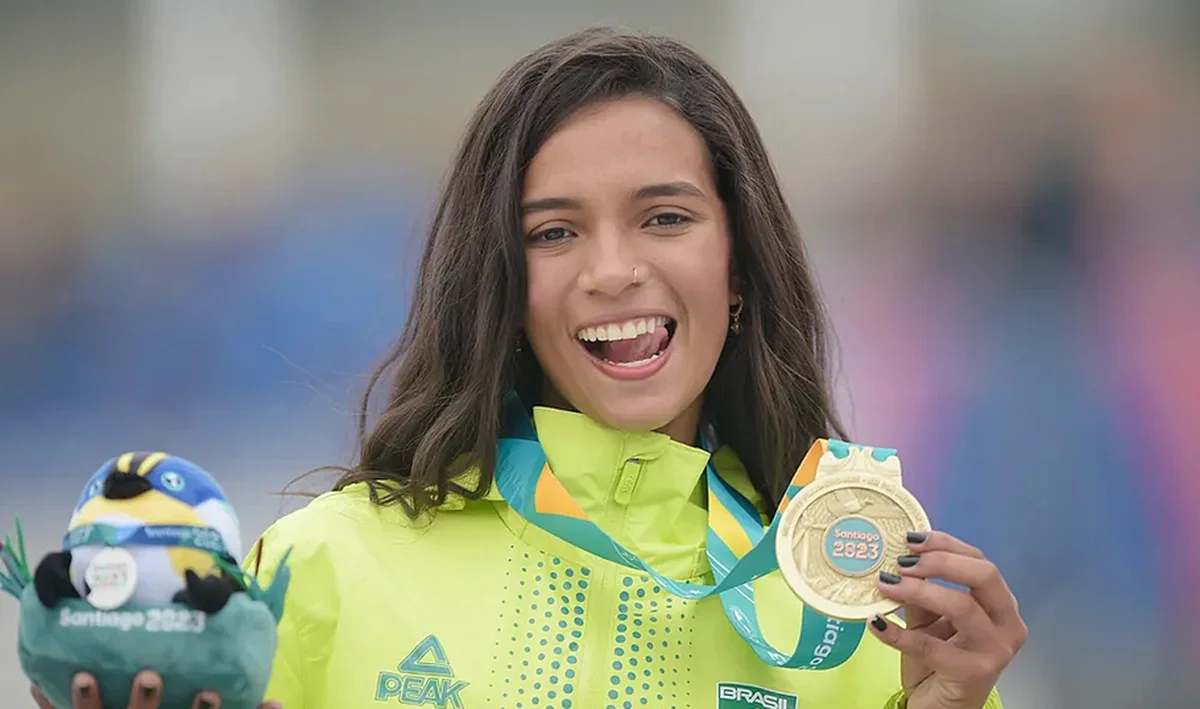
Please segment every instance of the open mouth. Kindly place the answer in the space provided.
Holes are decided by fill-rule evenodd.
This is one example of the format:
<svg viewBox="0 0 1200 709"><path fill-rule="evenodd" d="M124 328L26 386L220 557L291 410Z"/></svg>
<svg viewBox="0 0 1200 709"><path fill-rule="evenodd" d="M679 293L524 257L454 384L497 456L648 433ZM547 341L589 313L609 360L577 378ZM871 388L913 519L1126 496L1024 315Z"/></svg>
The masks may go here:
<svg viewBox="0 0 1200 709"><path fill-rule="evenodd" d="M651 364L666 351L676 330L676 323L673 319L662 316L650 316L631 319L623 322L606 324L582 329L576 335L586 351L594 357L606 363L621 367L635 368Z"/></svg>

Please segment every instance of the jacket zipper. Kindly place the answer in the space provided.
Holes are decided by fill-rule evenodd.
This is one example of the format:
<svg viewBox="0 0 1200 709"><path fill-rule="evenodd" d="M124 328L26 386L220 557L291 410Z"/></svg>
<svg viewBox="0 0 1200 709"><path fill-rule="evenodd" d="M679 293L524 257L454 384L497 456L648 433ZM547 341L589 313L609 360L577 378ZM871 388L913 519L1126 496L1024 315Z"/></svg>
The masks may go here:
<svg viewBox="0 0 1200 709"><path fill-rule="evenodd" d="M580 656L580 678L587 680L580 682L581 707L605 706L612 701L607 695L608 673L596 669L608 667L607 660L613 653L615 619L617 614L617 597L615 586L619 575L628 572L622 567L603 560L593 574L593 587L589 602L589 622L585 630L591 641L582 643L586 650ZM602 527L618 531L613 536L618 538L641 471L642 461L636 457L624 461L604 514Z"/></svg>

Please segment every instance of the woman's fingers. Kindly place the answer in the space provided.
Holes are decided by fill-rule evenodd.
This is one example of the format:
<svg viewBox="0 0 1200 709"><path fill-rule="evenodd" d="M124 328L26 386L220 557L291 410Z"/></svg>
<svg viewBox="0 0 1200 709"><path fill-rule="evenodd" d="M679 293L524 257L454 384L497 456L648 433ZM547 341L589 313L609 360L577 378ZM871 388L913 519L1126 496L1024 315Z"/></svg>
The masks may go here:
<svg viewBox="0 0 1200 709"><path fill-rule="evenodd" d="M930 551L925 553L901 558L900 575L925 579L942 579L968 588L989 616L999 625L1007 627L1020 618L1015 598L997 567L986 559L968 557L945 551Z"/></svg>
<svg viewBox="0 0 1200 709"><path fill-rule="evenodd" d="M103 709L100 703L99 691L94 678L86 673L79 673L72 680L72 709ZM37 686L30 684L30 691L31 695L39 709L55 709L53 704Z"/></svg>
<svg viewBox="0 0 1200 709"><path fill-rule="evenodd" d="M916 607L928 612L925 617L937 616L947 619L968 644L977 647L985 647L999 643L999 630L974 597L961 591L944 587L920 578L900 577L889 574L881 574L881 579L877 586L883 594L909 608Z"/></svg>
<svg viewBox="0 0 1200 709"><path fill-rule="evenodd" d="M161 697L162 680L155 672L143 671L136 676L128 705L129 709L158 709ZM75 677L73 684L73 709L103 709L100 703L99 692L94 679L86 673L81 673ZM216 693L206 691L197 695L191 709L220 709L221 699ZM38 687L31 684L30 691L38 709L56 709ZM279 702L269 701L261 705L258 709L283 709Z"/></svg>
<svg viewBox="0 0 1200 709"><path fill-rule="evenodd" d="M55 709L49 701L36 685L30 684L30 693L36 704L39 709Z"/></svg>
<svg viewBox="0 0 1200 709"><path fill-rule="evenodd" d="M904 655L920 661L936 672L954 676L962 676L973 671L974 655L966 650L921 630L903 628L877 615L869 624L873 633L884 643L898 650Z"/></svg>
<svg viewBox="0 0 1200 709"><path fill-rule="evenodd" d="M132 709L159 709L162 684L161 678L155 673L150 671L142 671L135 678L128 707Z"/></svg>
<svg viewBox="0 0 1200 709"><path fill-rule="evenodd" d="M98 685L94 677L86 673L80 673L75 676L72 687L73 709L102 709Z"/></svg>
<svg viewBox="0 0 1200 709"><path fill-rule="evenodd" d="M1020 615L1018 602L998 568L977 549L944 532L930 532L918 543L913 542L920 534L909 535L909 546L915 553L899 559L900 575L928 579L938 578L969 588L972 595L1001 631L1015 651L1023 645L1028 633L1027 628Z"/></svg>
<svg viewBox="0 0 1200 709"><path fill-rule="evenodd" d="M906 538L907 545L916 553L923 553L929 551L947 551L966 556L981 559L985 558L981 550L966 543L947 533L938 531L922 532L909 532Z"/></svg>
<svg viewBox="0 0 1200 709"><path fill-rule="evenodd" d="M923 633L931 636L940 640L949 640L957 634L957 630L948 618L941 617L935 619L932 623L925 625L914 625L910 623L906 623L905 627L910 630ZM912 606L905 607L905 614L906 620L911 614Z"/></svg>

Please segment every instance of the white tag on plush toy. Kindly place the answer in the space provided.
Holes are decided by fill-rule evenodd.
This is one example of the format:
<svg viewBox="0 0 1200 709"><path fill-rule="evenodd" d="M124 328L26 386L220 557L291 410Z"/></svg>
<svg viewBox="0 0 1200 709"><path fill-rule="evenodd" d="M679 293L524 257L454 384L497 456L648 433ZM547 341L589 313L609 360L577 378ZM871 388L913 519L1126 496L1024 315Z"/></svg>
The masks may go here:
<svg viewBox="0 0 1200 709"><path fill-rule="evenodd" d="M115 610L128 602L133 595L138 582L138 572L136 563L132 554L123 548L109 547L98 552L88 565L85 572L85 580L90 591L86 599L91 605L100 610Z"/></svg>

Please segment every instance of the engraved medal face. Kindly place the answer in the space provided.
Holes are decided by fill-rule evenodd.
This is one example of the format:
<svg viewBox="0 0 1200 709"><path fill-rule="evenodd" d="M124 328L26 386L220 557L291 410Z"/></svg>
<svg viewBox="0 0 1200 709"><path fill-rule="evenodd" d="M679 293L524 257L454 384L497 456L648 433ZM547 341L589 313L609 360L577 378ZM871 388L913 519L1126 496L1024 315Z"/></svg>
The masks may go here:
<svg viewBox="0 0 1200 709"><path fill-rule="evenodd" d="M897 572L897 558L907 553L905 534L910 531L929 531L929 520L917 500L898 483L878 474L851 472L822 476L804 488L788 505L780 521L776 552L785 581L805 604L824 615L844 620L864 620L894 611L900 605L877 592L876 583L880 571Z"/></svg>

